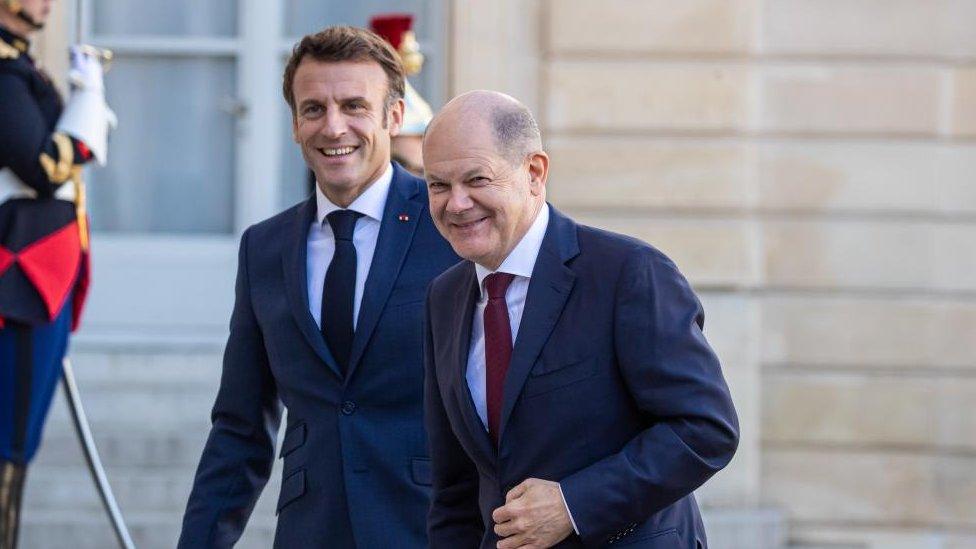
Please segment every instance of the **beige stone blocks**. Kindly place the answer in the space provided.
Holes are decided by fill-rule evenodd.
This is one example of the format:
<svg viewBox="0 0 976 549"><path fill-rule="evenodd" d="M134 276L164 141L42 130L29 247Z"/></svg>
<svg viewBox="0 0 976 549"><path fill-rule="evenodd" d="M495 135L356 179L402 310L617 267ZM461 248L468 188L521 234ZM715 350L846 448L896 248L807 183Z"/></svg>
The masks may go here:
<svg viewBox="0 0 976 549"><path fill-rule="evenodd" d="M782 506L794 521L820 522L823 529L830 529L823 522L846 525L909 524L917 527L936 526L971 530L976 524L976 470L976 458L964 455L937 455L922 453L787 449L766 447L762 472L764 496L772 504Z"/></svg>
<svg viewBox="0 0 976 549"><path fill-rule="evenodd" d="M545 145L551 156L549 198L568 208L669 209L673 211L758 209L770 211L953 215L976 212L976 188L971 175L976 173L976 146L969 144L864 141L860 140L828 141L813 139L760 141L755 143L726 139L678 139L613 136L599 137L554 137Z"/></svg>
<svg viewBox="0 0 976 549"><path fill-rule="evenodd" d="M557 137L548 141L547 149L551 157L548 197L563 207L637 209L641 208L694 209L743 209L754 206L756 198L751 147L747 144L712 140L662 140L622 137L567 138Z"/></svg>
<svg viewBox="0 0 976 549"><path fill-rule="evenodd" d="M695 493L701 504L707 506L736 506L757 504L759 495L760 447L760 373L759 362L760 306L746 293L698 291L705 313L705 335L719 359L734 402L740 425L740 439L736 454L730 464Z"/></svg>
<svg viewBox="0 0 976 549"><path fill-rule="evenodd" d="M763 440L778 447L791 444L857 447L925 448L969 452L976 450L976 414L972 413L976 395L976 378L933 377L924 375L889 377L873 375L778 371L768 371L763 375L762 424Z"/></svg>
<svg viewBox="0 0 976 549"><path fill-rule="evenodd" d="M754 224L750 221L730 220L691 220L667 218L656 219L652 216L628 215L608 215L589 213L577 215L570 209L570 214L582 223L636 237L655 246L670 257L693 285L699 288L715 288L748 287L754 284L757 278L754 242L756 237Z"/></svg>
<svg viewBox="0 0 976 549"><path fill-rule="evenodd" d="M878 65L868 66L809 64L796 63L764 66L760 72L759 129L766 132L789 133L934 134L938 133L942 93L942 74L940 68L924 66L896 66Z"/></svg>
<svg viewBox="0 0 976 549"><path fill-rule="evenodd" d="M950 214L976 212L976 187L973 183L973 176L976 172L976 145L906 142L796 140L779 142L764 142L758 146L758 173L761 207L765 209L824 212L909 213Z"/></svg>
<svg viewBox="0 0 976 549"><path fill-rule="evenodd" d="M940 133L946 82L942 69L927 66L788 64L749 65L740 63L680 62L625 60L599 61L554 61L549 63L545 86L545 126L554 131L639 134L669 132L712 133L757 132L761 134L832 134L914 136ZM967 97L965 74L959 79L956 103L961 122L966 120Z"/></svg>
<svg viewBox="0 0 976 549"><path fill-rule="evenodd" d="M951 112L951 130L954 135L972 137L976 136L976 68L970 67L968 68L961 68L954 71Z"/></svg>
<svg viewBox="0 0 976 549"><path fill-rule="evenodd" d="M750 49L756 0L685 0L678 2L671 0L607 0L596 2L589 0L550 0L546 5L548 45L550 51L561 54L567 53L672 52L688 53L745 52Z"/></svg>
<svg viewBox="0 0 976 549"><path fill-rule="evenodd" d="M539 81L543 68L540 64L541 44L539 37L541 26L540 18L541 0L465 0L446 10L452 15L448 42L433 47L438 55L445 55L450 65L448 73L448 98L466 91L477 89L489 89L501 91L516 97L536 113L542 112L538 103Z"/></svg>
<svg viewBox="0 0 976 549"><path fill-rule="evenodd" d="M976 3L969 0L770 0L762 3L762 40L761 51L768 54L821 56L825 55L868 56L936 56L959 57L976 55L976 35L973 31L973 23L976 19Z"/></svg>
<svg viewBox="0 0 976 549"><path fill-rule="evenodd" d="M859 368L910 369L931 367L976 370L976 303L972 300L955 300L831 297L794 296L768 296L762 299L763 333L762 341L762 363L782 366L793 364Z"/></svg>
<svg viewBox="0 0 976 549"><path fill-rule="evenodd" d="M701 131L726 131L743 127L747 121L749 104L748 70L744 65L712 63L652 63L636 61L553 61L549 66L545 89L545 123L550 131L599 132Z"/></svg>
<svg viewBox="0 0 976 549"><path fill-rule="evenodd" d="M926 289L948 291L976 291L976 226L965 223L939 223L903 221L821 220L782 221L767 220L762 225L764 276L769 284L779 287L805 288Z"/></svg>

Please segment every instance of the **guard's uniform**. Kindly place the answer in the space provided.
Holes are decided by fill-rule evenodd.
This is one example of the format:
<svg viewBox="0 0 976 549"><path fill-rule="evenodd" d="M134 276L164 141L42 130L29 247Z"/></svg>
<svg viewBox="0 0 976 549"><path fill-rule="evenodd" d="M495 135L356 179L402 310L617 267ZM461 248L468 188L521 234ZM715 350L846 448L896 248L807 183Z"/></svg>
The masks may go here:
<svg viewBox="0 0 976 549"><path fill-rule="evenodd" d="M423 177L423 163L421 153L422 138L433 115L432 108L406 79L404 94L405 109L402 124L398 135L392 138L391 149L391 158L419 177ZM400 56L406 76L412 76L420 73L425 59L412 27L414 18L411 14L396 13L375 15L370 20L370 29L390 43Z"/></svg>
<svg viewBox="0 0 976 549"><path fill-rule="evenodd" d="M69 331L77 326L88 284L87 219L84 213L84 193L80 178L81 166L94 157L104 160L106 124L110 110L104 104L100 68L87 65L88 89L77 87L68 110L50 80L28 55L29 42L0 26L0 549L16 548L20 507L27 467L38 448L43 427L67 349ZM95 155L78 135L99 147L102 153Z"/></svg>
<svg viewBox="0 0 976 549"><path fill-rule="evenodd" d="M83 142L55 129L64 107L57 90L29 55L27 41L0 27L0 200L0 461L26 465L37 451L43 423L60 373L69 330L77 326L88 283L87 225L83 214L79 216L75 184L81 166L93 156Z"/></svg>

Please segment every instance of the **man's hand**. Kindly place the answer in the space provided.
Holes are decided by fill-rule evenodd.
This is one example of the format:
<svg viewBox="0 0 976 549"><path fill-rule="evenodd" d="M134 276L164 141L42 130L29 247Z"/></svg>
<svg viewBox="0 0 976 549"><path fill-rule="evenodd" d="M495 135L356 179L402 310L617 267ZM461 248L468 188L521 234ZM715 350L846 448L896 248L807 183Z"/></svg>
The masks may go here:
<svg viewBox="0 0 976 549"><path fill-rule="evenodd" d="M495 523L494 531L501 539L497 545L498 549L542 549L550 547L561 541L574 531L558 483L534 478L530 478L508 491L505 505L494 510L492 516Z"/></svg>

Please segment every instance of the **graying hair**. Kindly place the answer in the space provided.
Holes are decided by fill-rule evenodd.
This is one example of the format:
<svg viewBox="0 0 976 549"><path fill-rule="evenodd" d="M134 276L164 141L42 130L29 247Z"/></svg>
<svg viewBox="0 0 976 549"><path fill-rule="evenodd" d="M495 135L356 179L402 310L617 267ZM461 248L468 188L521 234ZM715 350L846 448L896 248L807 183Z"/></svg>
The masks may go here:
<svg viewBox="0 0 976 549"><path fill-rule="evenodd" d="M522 104L511 104L497 105L492 108L490 118L499 152L514 165L520 164L530 153L541 150L541 134L537 122L529 110Z"/></svg>

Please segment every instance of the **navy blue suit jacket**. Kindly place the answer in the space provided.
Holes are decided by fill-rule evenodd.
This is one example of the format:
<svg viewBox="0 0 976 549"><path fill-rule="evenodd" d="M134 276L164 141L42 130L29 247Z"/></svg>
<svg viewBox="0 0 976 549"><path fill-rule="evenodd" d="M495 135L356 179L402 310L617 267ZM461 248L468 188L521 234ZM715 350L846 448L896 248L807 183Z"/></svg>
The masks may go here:
<svg viewBox="0 0 976 549"><path fill-rule="evenodd" d="M504 504L506 491L530 477L559 481L581 535L573 534L558 547L601 547L609 544L645 548L705 548L705 533L692 491L728 463L738 445L737 417L718 361L702 334L703 312L699 302L673 263L655 248L634 239L580 225L553 209L532 277L505 384L499 447L497 452L476 412L465 378L472 317L479 291L473 263L463 261L432 281L428 299L426 338L426 418L433 460L433 500L428 525L431 547L452 549L496 546L491 511Z"/></svg>
<svg viewBox="0 0 976 549"><path fill-rule="evenodd" d="M288 408L288 420L280 455L284 458L275 547L426 547L425 518L429 503L430 468L422 417L423 383L423 302L428 281L459 260L433 226L428 210L425 183L396 165L363 298L350 358L349 375L344 379L309 311L306 276L306 237L316 211L315 197L246 230L241 241L235 300L220 387L212 413L213 426L203 452L185 514L179 547L193 548L230 547L238 539L272 468L275 433L280 423L280 401Z"/></svg>

